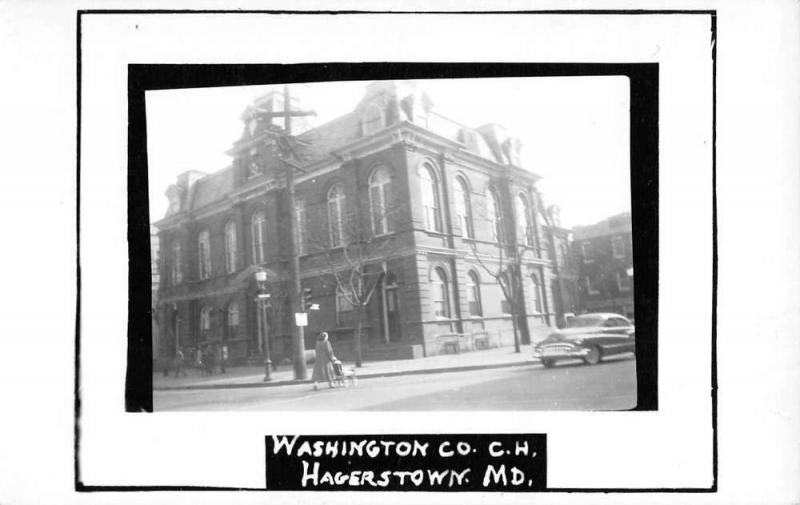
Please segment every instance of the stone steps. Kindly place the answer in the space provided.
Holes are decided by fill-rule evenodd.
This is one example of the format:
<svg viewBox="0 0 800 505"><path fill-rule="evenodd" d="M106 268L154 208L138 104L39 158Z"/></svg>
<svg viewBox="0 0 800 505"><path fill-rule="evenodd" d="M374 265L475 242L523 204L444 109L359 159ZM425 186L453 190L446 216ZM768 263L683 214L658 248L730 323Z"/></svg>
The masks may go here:
<svg viewBox="0 0 800 505"><path fill-rule="evenodd" d="M376 361L393 360L414 359L423 357L422 346L402 343L364 343L362 349L362 359L365 361ZM346 361L353 361L355 356L354 345L352 342L334 343L334 352L339 359Z"/></svg>

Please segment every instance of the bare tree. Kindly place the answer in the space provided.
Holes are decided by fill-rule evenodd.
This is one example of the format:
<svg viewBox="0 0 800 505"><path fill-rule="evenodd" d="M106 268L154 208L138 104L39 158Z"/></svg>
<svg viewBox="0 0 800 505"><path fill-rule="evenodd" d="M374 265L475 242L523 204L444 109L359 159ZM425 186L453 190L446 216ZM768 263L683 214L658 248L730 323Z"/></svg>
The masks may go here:
<svg viewBox="0 0 800 505"><path fill-rule="evenodd" d="M399 253L399 236L410 228L410 216L405 212L408 208L406 203L397 204L398 197L390 192L382 193L378 204L373 198L363 198L368 194L358 170L358 165L354 165L355 191L349 194L345 208L330 209L327 201L320 203L316 213L319 217L327 214L328 228L318 225L326 219L320 219L313 230L306 230L305 240L311 254L318 253L323 259L325 272L335 281L335 296L340 297L353 308L355 365L360 368L363 364L364 327L367 316L367 308L388 272L388 265ZM365 200L369 202L369 210L365 209Z"/></svg>
<svg viewBox="0 0 800 505"><path fill-rule="evenodd" d="M497 255L487 259L478 250L476 241L470 241L471 248L473 256L484 271L500 286L505 300L511 315L514 340L515 352L521 352L518 320L519 312L517 301L521 299L522 286L520 282L521 272L521 259L515 246L505 243L501 236L496 245Z"/></svg>
<svg viewBox="0 0 800 505"><path fill-rule="evenodd" d="M514 339L515 352L521 352L520 304L525 297L522 282L522 264L526 255L541 254L541 246L535 236L533 213L538 211L540 196L537 191L533 207L529 204L527 218L520 222L515 214L514 204L505 209L499 203L499 196L496 203L490 198L485 209L487 215L481 217L492 224L495 239L492 243L493 254L481 253L478 248L478 242L474 240L469 241L473 257L484 271L500 286L511 316ZM498 206L491 210L492 205Z"/></svg>

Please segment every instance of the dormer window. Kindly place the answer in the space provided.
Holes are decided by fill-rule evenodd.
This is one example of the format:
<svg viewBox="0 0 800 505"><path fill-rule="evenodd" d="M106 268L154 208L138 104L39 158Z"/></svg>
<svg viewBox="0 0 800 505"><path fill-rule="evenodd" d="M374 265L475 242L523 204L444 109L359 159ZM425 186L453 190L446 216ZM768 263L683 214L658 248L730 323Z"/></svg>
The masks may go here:
<svg viewBox="0 0 800 505"><path fill-rule="evenodd" d="M478 136L476 132L469 130L465 129L461 129L458 134L459 141L463 144L468 151L475 153L479 152L478 143Z"/></svg>
<svg viewBox="0 0 800 505"><path fill-rule="evenodd" d="M373 103L367 107L362 119L362 131L364 136L369 136L381 130L385 127L385 123L383 111L378 105Z"/></svg>
<svg viewBox="0 0 800 505"><path fill-rule="evenodd" d="M248 178L256 177L262 174L264 170L263 165L263 161L261 157L256 148L252 148L249 153L248 170Z"/></svg>
<svg viewBox="0 0 800 505"><path fill-rule="evenodd" d="M258 126L258 118L254 116L249 120L248 125L248 129L250 136L254 136L256 130Z"/></svg>
<svg viewBox="0 0 800 505"><path fill-rule="evenodd" d="M181 207L181 192L178 187L173 185L168 188L166 195L169 201L168 214L173 214L179 212Z"/></svg>

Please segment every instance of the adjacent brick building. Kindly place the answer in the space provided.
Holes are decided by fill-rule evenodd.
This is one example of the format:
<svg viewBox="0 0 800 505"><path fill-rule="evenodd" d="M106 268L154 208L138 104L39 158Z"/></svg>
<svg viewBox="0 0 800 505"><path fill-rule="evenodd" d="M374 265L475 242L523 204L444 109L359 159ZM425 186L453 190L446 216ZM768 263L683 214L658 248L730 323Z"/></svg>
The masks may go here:
<svg viewBox="0 0 800 505"><path fill-rule="evenodd" d="M632 233L631 214L627 212L613 216L595 224L587 226L575 227L573 247L575 260L579 265L581 293L581 310L585 312L611 312L618 313L630 318L634 316Z"/></svg>
<svg viewBox="0 0 800 505"><path fill-rule="evenodd" d="M260 356L264 345L257 326L255 271L266 269L272 306L268 314L269 340L274 360L289 356L292 316L286 298L289 235L286 224L289 211L297 214L302 288L311 290L321 310L310 312L305 344L311 348L317 331L329 331L338 354L346 356L353 337L354 310L333 279L332 268L345 265L349 242L363 239L376 245L367 269L385 273L366 309L367 356L415 357L446 352L442 335L461 334L495 346L513 343L511 316L496 279L486 271L506 270L519 278L524 293L517 301L523 343L541 338L566 310L574 311L574 290L565 266L568 256L568 233L544 207L535 186L539 176L519 166L520 142L494 123L471 129L439 115L426 95L411 82L381 81L366 85L366 94L350 113L310 130L294 121L300 165L296 178L296 202L291 210L284 186L284 166L271 146L278 120L266 121L258 112L283 109L282 95L270 92L245 110L243 134L230 150L232 165L213 174L186 171L166 191L170 204L166 216L158 221L161 277L157 313L165 354L225 340L232 360ZM521 250L520 269L511 268L508 259L514 250ZM498 238L517 247L498 248Z"/></svg>

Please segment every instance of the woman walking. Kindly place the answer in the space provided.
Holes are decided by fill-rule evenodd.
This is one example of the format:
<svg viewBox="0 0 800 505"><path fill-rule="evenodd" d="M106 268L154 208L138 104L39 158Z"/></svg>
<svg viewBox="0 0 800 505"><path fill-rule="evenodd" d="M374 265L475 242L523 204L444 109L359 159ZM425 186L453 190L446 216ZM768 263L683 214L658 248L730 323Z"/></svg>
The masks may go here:
<svg viewBox="0 0 800 505"><path fill-rule="evenodd" d="M321 332L318 337L315 351L316 355L312 378L314 389L318 389L318 382L323 380L328 382L331 389L336 387L333 381L334 375L332 362L336 360L326 332Z"/></svg>

